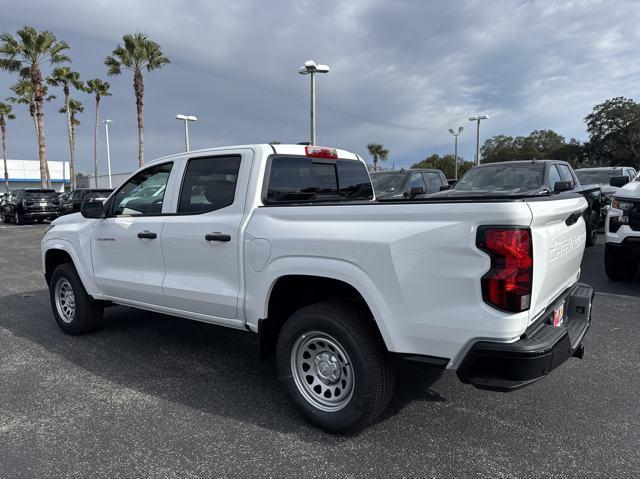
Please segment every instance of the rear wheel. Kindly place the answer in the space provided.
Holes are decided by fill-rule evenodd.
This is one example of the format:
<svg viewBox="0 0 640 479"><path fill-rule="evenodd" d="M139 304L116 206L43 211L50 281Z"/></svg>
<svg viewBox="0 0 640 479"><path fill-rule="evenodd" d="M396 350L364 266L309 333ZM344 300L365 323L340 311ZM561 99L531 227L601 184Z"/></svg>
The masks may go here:
<svg viewBox="0 0 640 479"><path fill-rule="evenodd" d="M605 247L605 268L607 276L614 281L629 281L634 279L638 264L637 262L630 259L624 250L620 247L611 246L607 244Z"/></svg>
<svg viewBox="0 0 640 479"><path fill-rule="evenodd" d="M69 263L65 263L56 267L51 276L49 284L50 299L55 318L62 330L69 334L81 334L95 330L99 326L103 316L103 305L99 302L92 299L86 291L73 265Z"/></svg>
<svg viewBox="0 0 640 479"><path fill-rule="evenodd" d="M14 222L16 225L20 225L24 224L24 218L16 209L14 216Z"/></svg>
<svg viewBox="0 0 640 479"><path fill-rule="evenodd" d="M302 308L292 315L282 328L279 335L276 355L279 378L288 391L292 400L309 422L331 433L353 433L371 424L386 408L392 396L395 383L395 372L382 342L366 321L366 312L350 303L336 301L318 303Z"/></svg>
<svg viewBox="0 0 640 479"><path fill-rule="evenodd" d="M590 247L595 245L597 240L599 219L598 215L595 211L591 211L586 223L586 246Z"/></svg>
<svg viewBox="0 0 640 479"><path fill-rule="evenodd" d="M10 223L10 217L5 213L3 213L3 222L6 223Z"/></svg>

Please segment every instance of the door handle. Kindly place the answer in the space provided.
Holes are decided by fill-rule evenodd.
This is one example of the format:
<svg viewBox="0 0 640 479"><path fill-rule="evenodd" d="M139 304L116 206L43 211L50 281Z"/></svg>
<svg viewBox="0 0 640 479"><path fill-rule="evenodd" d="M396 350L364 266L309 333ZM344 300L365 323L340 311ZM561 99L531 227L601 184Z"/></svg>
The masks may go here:
<svg viewBox="0 0 640 479"><path fill-rule="evenodd" d="M156 233L145 230L137 234L137 237L141 239L155 239L157 238L157 234Z"/></svg>
<svg viewBox="0 0 640 479"><path fill-rule="evenodd" d="M205 240L208 241L228 242L231 240L231 236L227 234L223 234L216 232L217 233L206 234L205 236Z"/></svg>

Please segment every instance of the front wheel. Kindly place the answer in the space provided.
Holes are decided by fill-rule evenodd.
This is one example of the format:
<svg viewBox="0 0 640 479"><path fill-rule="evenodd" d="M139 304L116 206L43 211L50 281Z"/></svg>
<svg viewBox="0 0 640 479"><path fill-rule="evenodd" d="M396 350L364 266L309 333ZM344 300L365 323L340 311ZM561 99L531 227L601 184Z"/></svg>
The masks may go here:
<svg viewBox="0 0 640 479"><path fill-rule="evenodd" d="M586 228L586 246L590 247L595 245L597 240L599 220L599 215L594 211L592 211L587 219Z"/></svg>
<svg viewBox="0 0 640 479"><path fill-rule="evenodd" d="M605 270L608 277L614 281L629 281L634 279L638 265L636 261L631 260L621 247L611 246L608 243L605 247Z"/></svg>
<svg viewBox="0 0 640 479"><path fill-rule="evenodd" d="M14 222L16 225L20 225L24 224L24 218L17 210L14 215Z"/></svg>
<svg viewBox="0 0 640 479"><path fill-rule="evenodd" d="M292 400L308 421L326 431L333 433L353 433L371 424L386 408L392 396L395 384L395 372L382 342L367 320L365 311L349 303L333 301L313 304L300 309L287 320L279 334L276 356L279 378L288 391Z"/></svg>
<svg viewBox="0 0 640 479"><path fill-rule="evenodd" d="M68 263L57 266L51 276L49 284L50 300L56 321L64 332L75 335L92 331L98 328L103 316L103 305L88 295L73 265Z"/></svg>

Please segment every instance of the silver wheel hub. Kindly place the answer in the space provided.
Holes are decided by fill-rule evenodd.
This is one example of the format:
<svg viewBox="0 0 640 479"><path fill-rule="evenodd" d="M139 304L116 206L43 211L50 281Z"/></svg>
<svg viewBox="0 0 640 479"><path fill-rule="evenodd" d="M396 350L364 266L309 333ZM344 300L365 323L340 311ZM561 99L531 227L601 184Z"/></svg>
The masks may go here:
<svg viewBox="0 0 640 479"><path fill-rule="evenodd" d="M331 412L337 411L345 407L352 398L355 383L354 370L346 351L336 339L324 333L317 331L311 331L300 336L293 346L291 353L291 368L294 381L299 391L306 400L315 407L321 410Z"/></svg>
<svg viewBox="0 0 640 479"><path fill-rule="evenodd" d="M75 298L72 286L66 278L59 278L56 283L54 293L57 312L62 320L66 323L71 323L75 316L76 305L75 304Z"/></svg>

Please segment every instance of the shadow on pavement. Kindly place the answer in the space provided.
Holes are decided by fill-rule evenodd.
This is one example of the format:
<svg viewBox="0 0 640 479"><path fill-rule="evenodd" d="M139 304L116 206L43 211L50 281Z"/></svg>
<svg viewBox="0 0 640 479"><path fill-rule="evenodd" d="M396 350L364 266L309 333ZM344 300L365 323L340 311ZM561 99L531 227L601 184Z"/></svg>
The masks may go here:
<svg viewBox="0 0 640 479"><path fill-rule="evenodd" d="M94 333L78 336L65 335L58 327L50 310L48 293L45 289L0 298L0 327L44 347L55 361L58 355L79 367L109 381L140 392L216 415L222 415L281 432L294 432L306 439L332 442L335 438L308 427L291 404L279 384L273 358L261 363L257 356L257 336L250 333L118 306L106 308L104 326ZM422 368L417 376L414 365L403 363L399 369L397 393L380 421L390 418L413 401L443 402L445 398L431 391L431 385L441 377L441 371Z"/></svg>

